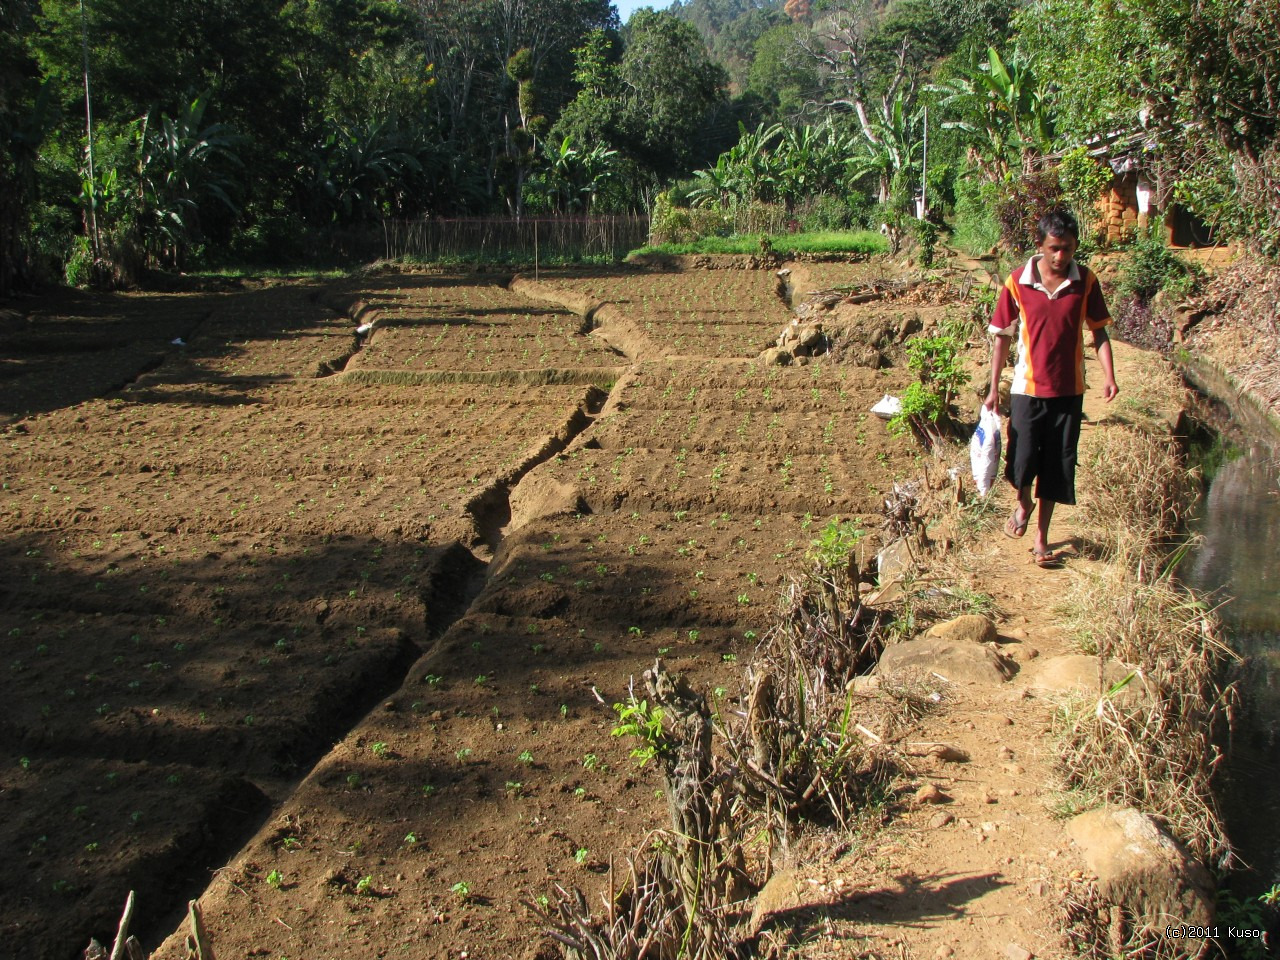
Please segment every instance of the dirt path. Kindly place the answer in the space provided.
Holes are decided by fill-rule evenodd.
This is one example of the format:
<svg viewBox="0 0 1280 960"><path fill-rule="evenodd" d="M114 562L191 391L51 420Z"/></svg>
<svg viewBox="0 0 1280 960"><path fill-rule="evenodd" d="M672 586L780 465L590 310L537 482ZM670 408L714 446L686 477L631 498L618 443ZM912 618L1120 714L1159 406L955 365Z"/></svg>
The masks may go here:
<svg viewBox="0 0 1280 960"><path fill-rule="evenodd" d="M1042 668L1047 661L1079 652L1058 622L1057 607L1075 579L1089 576L1099 564L1082 551L1081 518L1075 508L1060 507L1051 530L1051 545L1070 557L1062 569L1044 571L1028 561L1028 542L1004 537L999 529L1015 502L1010 491L1001 485L993 493L1000 505L987 533L947 559L947 583L991 598L1000 652L1015 663L1018 673L1007 683L956 682L947 686L946 707L923 719L910 741L953 745L968 756L966 762L918 759L901 815L836 859L803 866L783 879L779 916L826 941L803 952L807 957L846 957L855 942L860 956L988 958L1063 957L1073 955L1062 928L1061 902L1073 877L1080 877L1084 866L1054 810L1058 803L1049 717L1064 690L1047 687ZM1145 386L1163 368L1159 358L1116 344L1117 380L1131 395L1108 406L1094 389L1086 394L1087 431L1106 421L1151 420ZM1159 414L1176 417L1177 410L1164 405Z"/></svg>

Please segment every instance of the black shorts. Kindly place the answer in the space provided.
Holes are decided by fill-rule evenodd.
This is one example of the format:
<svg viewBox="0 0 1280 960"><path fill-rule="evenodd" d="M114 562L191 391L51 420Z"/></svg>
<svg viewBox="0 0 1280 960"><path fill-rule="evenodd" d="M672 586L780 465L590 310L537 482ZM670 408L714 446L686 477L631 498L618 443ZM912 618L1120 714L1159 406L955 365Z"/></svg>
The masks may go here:
<svg viewBox="0 0 1280 960"><path fill-rule="evenodd" d="M1021 489L1036 481L1035 498L1066 504L1075 504L1075 489L1074 484L1080 426L1083 418L1083 396L1040 398L1016 394L1011 397L1011 414L1009 419L1005 477L1015 488Z"/></svg>

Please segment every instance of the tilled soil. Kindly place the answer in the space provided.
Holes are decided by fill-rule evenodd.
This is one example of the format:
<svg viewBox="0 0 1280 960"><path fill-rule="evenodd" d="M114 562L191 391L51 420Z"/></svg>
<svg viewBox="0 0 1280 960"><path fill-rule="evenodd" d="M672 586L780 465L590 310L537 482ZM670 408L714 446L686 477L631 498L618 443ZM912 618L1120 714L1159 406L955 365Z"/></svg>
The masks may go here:
<svg viewBox="0 0 1280 960"><path fill-rule="evenodd" d="M611 857L630 849L665 815L654 772L637 769L610 728L631 677L660 654L705 690L730 684L818 527L836 513L875 528L881 493L915 468L918 450L865 412L909 373L829 363L766 369L755 359L791 317L772 272L619 272L535 279L537 297L513 291L508 278L396 273L333 284L296 283L208 293L47 297L6 325L2 624L10 683L0 717L6 752L3 838L22 866L4 873L3 939L31 957L67 958L94 936L109 941L128 888L140 894L133 930L154 943L176 926L187 899L200 894L218 955L369 956L411 949L414 955L524 956L542 937L517 900L558 881L596 889ZM181 955L175 939L159 955Z"/></svg>

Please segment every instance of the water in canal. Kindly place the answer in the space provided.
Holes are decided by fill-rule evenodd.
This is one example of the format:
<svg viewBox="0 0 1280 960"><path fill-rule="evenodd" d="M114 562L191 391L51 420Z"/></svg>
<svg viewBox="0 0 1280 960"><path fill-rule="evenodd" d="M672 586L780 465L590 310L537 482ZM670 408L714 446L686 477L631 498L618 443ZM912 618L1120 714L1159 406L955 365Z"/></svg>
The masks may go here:
<svg viewBox="0 0 1280 960"><path fill-rule="evenodd" d="M1241 878L1242 890L1255 895L1280 880L1280 710L1280 434L1251 407L1208 402L1216 411L1207 415L1218 438L1204 464L1211 480L1192 527L1202 540L1179 572L1197 592L1214 594L1226 601L1219 611L1234 647L1245 659L1241 672L1241 709L1232 746L1225 810L1233 844L1251 869ZM1225 385L1211 381L1206 385L1219 396L1231 395ZM1207 375L1200 373L1194 378L1204 384Z"/></svg>

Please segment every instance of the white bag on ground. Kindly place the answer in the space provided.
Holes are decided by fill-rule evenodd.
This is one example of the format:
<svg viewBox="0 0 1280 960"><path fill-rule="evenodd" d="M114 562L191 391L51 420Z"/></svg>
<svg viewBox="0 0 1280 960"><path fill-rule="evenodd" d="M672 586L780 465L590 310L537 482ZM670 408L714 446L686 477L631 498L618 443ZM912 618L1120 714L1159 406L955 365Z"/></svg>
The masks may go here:
<svg viewBox="0 0 1280 960"><path fill-rule="evenodd" d="M973 477L979 494L986 497L994 482L1000 461L1002 421L1000 415L984 406L980 410L980 419L970 443L970 454Z"/></svg>
<svg viewBox="0 0 1280 960"><path fill-rule="evenodd" d="M886 393L882 399L870 408L870 412L874 414L881 419L886 420L890 420L901 412L901 400Z"/></svg>

